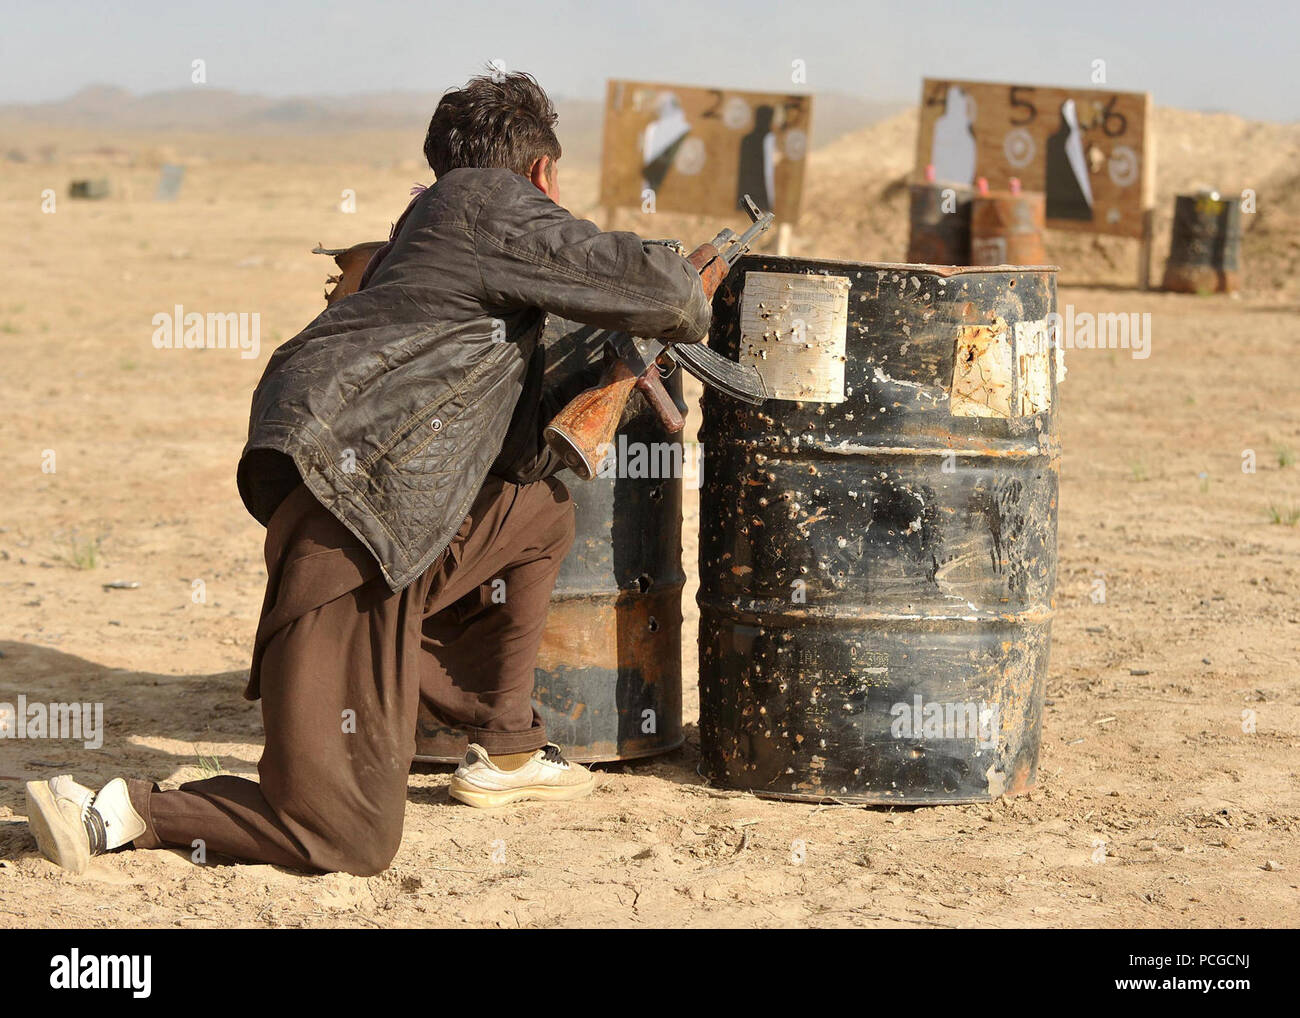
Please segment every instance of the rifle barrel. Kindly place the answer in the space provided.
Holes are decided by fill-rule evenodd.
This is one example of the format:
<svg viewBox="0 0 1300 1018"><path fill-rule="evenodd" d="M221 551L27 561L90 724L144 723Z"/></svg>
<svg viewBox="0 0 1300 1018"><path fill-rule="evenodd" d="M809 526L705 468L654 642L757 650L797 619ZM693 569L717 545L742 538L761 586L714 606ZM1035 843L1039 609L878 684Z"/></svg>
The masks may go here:
<svg viewBox="0 0 1300 1018"><path fill-rule="evenodd" d="M774 213L766 212L738 237L734 238L724 257L729 264L733 263L749 249L755 239L767 231L774 221Z"/></svg>

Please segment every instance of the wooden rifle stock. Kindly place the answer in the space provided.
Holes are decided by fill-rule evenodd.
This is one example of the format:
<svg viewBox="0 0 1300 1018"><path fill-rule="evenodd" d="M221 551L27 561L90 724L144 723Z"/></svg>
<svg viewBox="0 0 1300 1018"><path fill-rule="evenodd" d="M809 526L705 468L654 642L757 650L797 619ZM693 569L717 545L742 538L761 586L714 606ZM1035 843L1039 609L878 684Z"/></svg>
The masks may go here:
<svg viewBox="0 0 1300 1018"><path fill-rule="evenodd" d="M548 445L560 455L566 466L584 480L590 480L596 473L605 450L609 449L633 388L640 389L670 435L681 431L685 422L675 402L663 386L657 365L653 364L638 378L620 358L604 373L597 386L581 393L562 409L544 430L544 437ZM700 273L705 296L711 298L728 274L730 267L713 244L705 242L687 256L687 260Z"/></svg>
<svg viewBox="0 0 1300 1018"><path fill-rule="evenodd" d="M567 404L544 430L544 437L550 447L559 453L566 466L584 480L590 480L596 473L603 457L612 446L615 433L633 389L641 389L669 433L678 433L684 426L684 420L674 400L664 387L657 366L653 364L644 375L638 376L620 359L616 359L605 371L596 386L581 393Z"/></svg>
<svg viewBox="0 0 1300 1018"><path fill-rule="evenodd" d="M721 257L720 253L712 243L703 243L689 254L687 259L700 275L706 297L712 298L730 271L730 265Z"/></svg>

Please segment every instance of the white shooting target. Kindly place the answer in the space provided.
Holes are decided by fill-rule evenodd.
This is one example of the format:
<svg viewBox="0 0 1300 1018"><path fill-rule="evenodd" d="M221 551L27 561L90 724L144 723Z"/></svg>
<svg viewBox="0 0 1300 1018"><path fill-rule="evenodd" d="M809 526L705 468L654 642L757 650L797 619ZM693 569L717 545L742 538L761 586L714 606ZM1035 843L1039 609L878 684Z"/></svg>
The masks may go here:
<svg viewBox="0 0 1300 1018"><path fill-rule="evenodd" d="M1031 164L1036 154L1036 144L1032 135L1025 128L1017 127L1007 132L1004 138L1003 147L1004 154L1008 162L1012 167L1021 168Z"/></svg>
<svg viewBox="0 0 1300 1018"><path fill-rule="evenodd" d="M752 112L745 100L738 96L733 96L724 103L722 115L723 122L729 128L735 130L746 130L752 125Z"/></svg>
<svg viewBox="0 0 1300 1018"><path fill-rule="evenodd" d="M1139 173L1139 158L1137 154L1131 147L1124 145L1118 145L1112 150L1108 163L1108 173L1111 179L1117 186L1124 187L1131 185L1137 180Z"/></svg>
<svg viewBox="0 0 1300 1018"><path fill-rule="evenodd" d="M805 157L807 149L807 135L802 129L793 128L784 133L783 144L783 150L786 157L792 160L799 160Z"/></svg>
<svg viewBox="0 0 1300 1018"><path fill-rule="evenodd" d="M694 176L701 172L706 162L707 152L704 142L698 138L686 138L678 149L674 159L673 166L679 173L689 176Z"/></svg>

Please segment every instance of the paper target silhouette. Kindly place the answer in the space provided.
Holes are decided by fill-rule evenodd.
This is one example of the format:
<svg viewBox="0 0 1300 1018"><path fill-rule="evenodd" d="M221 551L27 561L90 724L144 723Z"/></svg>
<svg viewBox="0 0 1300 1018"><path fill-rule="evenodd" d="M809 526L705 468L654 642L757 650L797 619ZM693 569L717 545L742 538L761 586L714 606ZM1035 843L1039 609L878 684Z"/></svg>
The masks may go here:
<svg viewBox="0 0 1300 1018"><path fill-rule="evenodd" d="M768 105L762 105L755 110L753 129L741 139L736 198L736 208L745 209L743 198L747 193L762 210L775 208L776 195L774 171L776 156L776 138L772 128L774 109Z"/></svg>
<svg viewBox="0 0 1300 1018"><path fill-rule="evenodd" d="M645 186L657 192L676 154L677 150L690 131L690 126L676 96L670 92L664 92L659 96L656 119L646 126L642 136L642 175Z"/></svg>
<svg viewBox="0 0 1300 1018"><path fill-rule="evenodd" d="M972 99L960 86L953 85L948 88L943 115L936 120L933 129L930 161L934 165L937 180L968 184L974 183L977 151L974 131L975 107Z"/></svg>
<svg viewBox="0 0 1300 1018"><path fill-rule="evenodd" d="M1047 143L1045 184L1046 198L1046 214L1049 219L1066 219L1091 221L1093 217L1093 200L1088 163L1083 146L1083 137L1074 100L1069 98L1061 104L1059 128L1049 138Z"/></svg>

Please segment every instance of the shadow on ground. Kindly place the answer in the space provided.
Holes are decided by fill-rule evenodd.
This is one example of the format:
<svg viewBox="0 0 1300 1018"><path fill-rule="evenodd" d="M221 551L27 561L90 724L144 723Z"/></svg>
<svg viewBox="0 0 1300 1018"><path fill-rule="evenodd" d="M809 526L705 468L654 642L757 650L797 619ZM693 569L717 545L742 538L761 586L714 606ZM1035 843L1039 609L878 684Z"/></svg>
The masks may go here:
<svg viewBox="0 0 1300 1018"><path fill-rule="evenodd" d="M113 668L47 647L13 641L0 641L0 703L16 704L21 693L29 703L103 703L102 746L94 749L75 739L0 739L0 802L19 814L25 813L24 782L67 772L93 787L119 776L142 777L157 781L190 780L203 776L199 756L212 754L212 743L243 745L238 760L217 756L223 771L254 778L263 738L259 704L242 699L246 671L193 675L173 675ZM697 773L699 737L696 725L685 725L682 746L661 756L593 765L600 772L656 777L679 785L705 783ZM411 788L412 801L446 801L446 788ZM446 775L455 768L451 765L416 762L412 773ZM157 745L163 740L184 744L183 751ZM0 833L0 851L6 845Z"/></svg>

